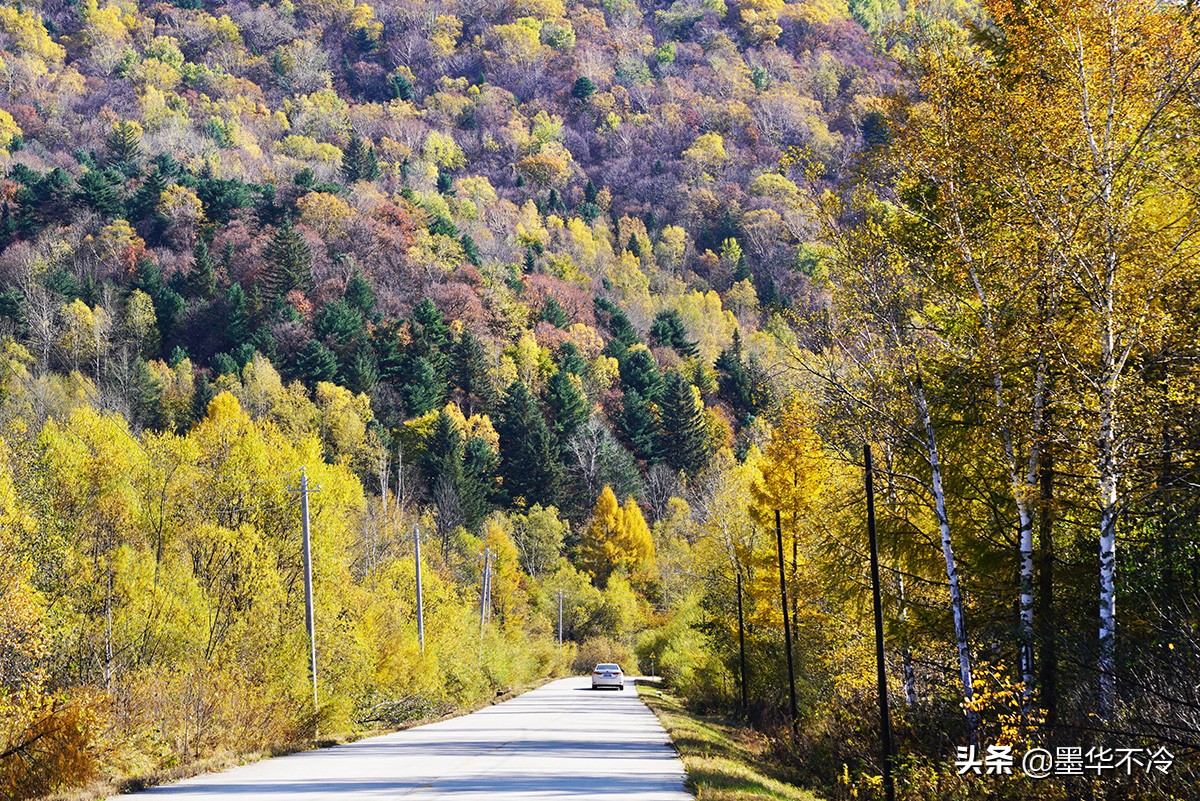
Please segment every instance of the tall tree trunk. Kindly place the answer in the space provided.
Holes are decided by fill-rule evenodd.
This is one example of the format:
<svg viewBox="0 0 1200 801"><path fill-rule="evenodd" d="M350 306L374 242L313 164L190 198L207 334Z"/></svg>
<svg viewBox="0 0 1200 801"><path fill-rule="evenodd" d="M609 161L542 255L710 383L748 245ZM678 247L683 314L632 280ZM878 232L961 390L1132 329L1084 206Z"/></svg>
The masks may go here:
<svg viewBox="0 0 1200 801"><path fill-rule="evenodd" d="M1053 730L1057 716L1057 634L1054 624L1054 568L1055 550L1053 532L1054 467L1049 453L1045 453L1040 468L1039 541L1039 606L1038 611L1040 652L1039 681L1041 706L1045 711L1046 725Z"/></svg>
<svg viewBox="0 0 1200 801"><path fill-rule="evenodd" d="M1113 391L1107 382L1101 391L1100 426L1098 449L1098 477L1100 508L1099 543L1099 636L1098 644L1099 706L1101 715L1108 718L1115 708L1117 690L1115 641L1116 627L1116 536L1119 494L1116 460L1116 426Z"/></svg>
<svg viewBox="0 0 1200 801"><path fill-rule="evenodd" d="M900 560L898 537L892 536L892 563L894 571L897 603L897 617L901 650L902 676L906 703L910 707L916 706L917 698L915 671L908 629L908 613L905 582ZM885 448L886 480L886 503L890 513L894 515L898 504L898 496L895 484L892 443L888 442Z"/></svg>
<svg viewBox="0 0 1200 801"><path fill-rule="evenodd" d="M951 603L963 696L967 703L973 701L973 685L971 659L965 621L964 607L956 561L954 554L935 430L929 409L922 380L918 374L910 384L919 419L924 429L926 451L931 473L931 485L950 591ZM967 718L971 742L977 742L977 715L968 709Z"/></svg>

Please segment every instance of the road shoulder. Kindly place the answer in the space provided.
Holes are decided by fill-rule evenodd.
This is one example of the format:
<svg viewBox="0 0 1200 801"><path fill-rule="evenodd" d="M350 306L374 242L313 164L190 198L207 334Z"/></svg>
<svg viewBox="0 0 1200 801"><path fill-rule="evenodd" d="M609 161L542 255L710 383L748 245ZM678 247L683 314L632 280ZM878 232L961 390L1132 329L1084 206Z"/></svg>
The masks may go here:
<svg viewBox="0 0 1200 801"><path fill-rule="evenodd" d="M675 697L657 687L639 683L637 689L639 696L661 721L682 761L688 776L687 789L701 801L821 801L818 796L773 777L768 764L767 743L765 737L755 732L692 713Z"/></svg>

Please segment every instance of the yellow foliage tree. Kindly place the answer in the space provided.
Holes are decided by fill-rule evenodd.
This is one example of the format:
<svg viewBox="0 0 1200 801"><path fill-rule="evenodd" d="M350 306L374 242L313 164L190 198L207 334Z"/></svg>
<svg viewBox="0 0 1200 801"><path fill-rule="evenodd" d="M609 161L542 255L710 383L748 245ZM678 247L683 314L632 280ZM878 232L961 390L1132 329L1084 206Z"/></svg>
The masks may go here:
<svg viewBox="0 0 1200 801"><path fill-rule="evenodd" d="M580 544L580 565L599 587L605 585L614 571L634 571L652 566L654 558L654 544L648 527L639 507L631 498L621 508L611 487L605 485L593 509L593 514Z"/></svg>

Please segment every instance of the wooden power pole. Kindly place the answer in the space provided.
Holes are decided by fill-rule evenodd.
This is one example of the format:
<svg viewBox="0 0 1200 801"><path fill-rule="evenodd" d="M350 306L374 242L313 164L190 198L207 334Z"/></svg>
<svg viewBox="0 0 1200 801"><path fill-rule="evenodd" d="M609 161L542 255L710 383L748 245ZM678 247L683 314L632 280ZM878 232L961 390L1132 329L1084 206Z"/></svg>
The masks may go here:
<svg viewBox="0 0 1200 801"><path fill-rule="evenodd" d="M864 449L866 498L867 502L867 517L874 616L877 674L877 685L883 755L882 772L885 801L895 801L894 778L892 774L893 742L887 686L879 561L874 502L873 469L870 444L865 444Z"/></svg>
<svg viewBox="0 0 1200 801"><path fill-rule="evenodd" d="M311 679L314 713L318 710L316 649L315 642L315 628L312 571L310 520L308 497L309 490L306 469L302 467L300 483L302 529L303 568L305 593L306 626L309 642L309 670Z"/></svg>
<svg viewBox="0 0 1200 801"><path fill-rule="evenodd" d="M420 651L423 655L425 648L425 635L423 617L423 597L421 557L419 523L414 528L414 545L416 604L416 615L418 639Z"/></svg>
<svg viewBox="0 0 1200 801"><path fill-rule="evenodd" d="M787 600L784 557L781 528L780 511L775 509L775 524L777 539L778 559L781 599L781 608L783 617L789 685L789 694L791 725L794 739L798 734L798 711L797 706L790 620Z"/></svg>

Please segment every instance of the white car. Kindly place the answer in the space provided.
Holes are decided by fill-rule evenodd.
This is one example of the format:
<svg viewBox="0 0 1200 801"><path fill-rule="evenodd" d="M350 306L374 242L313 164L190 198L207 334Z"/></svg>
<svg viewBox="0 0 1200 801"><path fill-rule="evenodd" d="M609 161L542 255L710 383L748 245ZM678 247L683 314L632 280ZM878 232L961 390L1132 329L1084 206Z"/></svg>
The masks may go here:
<svg viewBox="0 0 1200 801"><path fill-rule="evenodd" d="M624 676L620 666L614 663L601 663L596 665L592 673L592 690L604 687L611 687L621 691L624 687Z"/></svg>

